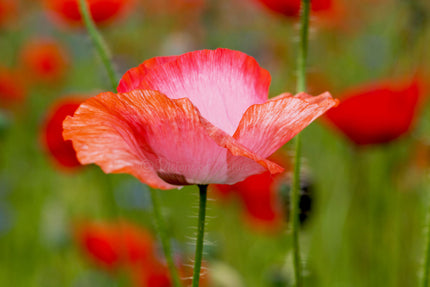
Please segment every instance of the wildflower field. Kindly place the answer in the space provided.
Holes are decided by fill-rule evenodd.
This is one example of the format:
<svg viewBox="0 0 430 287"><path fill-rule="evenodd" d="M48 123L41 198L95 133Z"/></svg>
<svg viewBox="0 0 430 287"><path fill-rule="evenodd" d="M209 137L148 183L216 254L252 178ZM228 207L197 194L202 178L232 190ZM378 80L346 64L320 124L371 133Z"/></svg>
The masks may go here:
<svg viewBox="0 0 430 287"><path fill-rule="evenodd" d="M430 1L424 0L19 0L0 0L0 286L147 287L281 287L430 286L430 51Z"/></svg>

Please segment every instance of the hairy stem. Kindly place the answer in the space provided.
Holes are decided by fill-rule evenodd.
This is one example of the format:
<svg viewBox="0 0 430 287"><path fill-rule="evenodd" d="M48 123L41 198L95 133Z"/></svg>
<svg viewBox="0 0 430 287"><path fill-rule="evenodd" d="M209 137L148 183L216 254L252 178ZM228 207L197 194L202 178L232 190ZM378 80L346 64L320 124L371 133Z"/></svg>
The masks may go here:
<svg viewBox="0 0 430 287"><path fill-rule="evenodd" d="M299 133L295 138L295 157L293 181L291 195L290 219L291 219L292 244L293 252L293 261L295 281L295 286L298 287L302 286L302 279L299 238L299 216L300 184L300 176L301 164L300 160L301 152L301 136ZM301 20L300 32L299 53L297 63L297 93L306 91L306 68L308 44L309 18L310 10L310 0L302 0Z"/></svg>
<svg viewBox="0 0 430 287"><path fill-rule="evenodd" d="M203 249L204 230L205 226L206 205L207 199L207 185L198 185L199 189L200 197L199 211L198 222L198 232L197 237L195 257L194 270L193 276L192 287L199 287L200 272L202 259Z"/></svg>

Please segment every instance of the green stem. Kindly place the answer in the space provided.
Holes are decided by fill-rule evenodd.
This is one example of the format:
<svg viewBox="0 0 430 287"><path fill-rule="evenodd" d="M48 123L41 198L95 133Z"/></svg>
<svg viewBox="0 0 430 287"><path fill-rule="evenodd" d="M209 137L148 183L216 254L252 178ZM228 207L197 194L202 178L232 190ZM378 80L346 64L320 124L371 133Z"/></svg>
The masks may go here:
<svg viewBox="0 0 430 287"><path fill-rule="evenodd" d="M149 187L152 204L156 225L157 230L161 240L163 250L169 270L175 287L179 287L182 286L172 257L172 253L171 249L170 242L166 234L165 224L160 211L160 204L158 195L156 191L150 188Z"/></svg>
<svg viewBox="0 0 430 287"><path fill-rule="evenodd" d="M293 261L295 281L296 282L295 286L299 287L302 286L301 265L300 253L299 234L299 216L300 184L300 170L301 164L300 160L301 146L301 139L300 135L297 135L295 141L295 157L294 172L292 189L291 196L290 216L291 220L292 243L293 257Z"/></svg>
<svg viewBox="0 0 430 287"><path fill-rule="evenodd" d="M308 52L308 43L309 25L309 21L311 0L302 0L301 24L300 27L300 38L298 55L297 62L297 92L304 92L306 89L306 68Z"/></svg>
<svg viewBox="0 0 430 287"><path fill-rule="evenodd" d="M85 25L95 47L105 67L109 77L113 91L116 91L117 83L118 83L117 78L114 67L112 63L110 53L108 48L103 38L97 29L93 19L92 18L89 11L88 5L86 0L79 0L79 6L82 17Z"/></svg>
<svg viewBox="0 0 430 287"><path fill-rule="evenodd" d="M202 259L203 249L204 230L205 224L206 207L207 197L207 189L208 185L198 185L199 189L200 197L199 211L198 222L198 232L197 237L195 257L194 270L193 276L192 287L199 287L200 272Z"/></svg>
<svg viewBox="0 0 430 287"><path fill-rule="evenodd" d="M299 215L300 183L300 174L301 164L300 160L301 150L301 136L299 133L295 138L295 157L293 181L291 196L291 206L290 210L291 226L292 237L293 259L295 282L295 286L298 287L302 286L301 263L300 256L299 233ZM310 0L302 0L301 22L300 35L299 51L297 66L297 92L304 92L306 88L306 69L308 45L308 40L310 5Z"/></svg>

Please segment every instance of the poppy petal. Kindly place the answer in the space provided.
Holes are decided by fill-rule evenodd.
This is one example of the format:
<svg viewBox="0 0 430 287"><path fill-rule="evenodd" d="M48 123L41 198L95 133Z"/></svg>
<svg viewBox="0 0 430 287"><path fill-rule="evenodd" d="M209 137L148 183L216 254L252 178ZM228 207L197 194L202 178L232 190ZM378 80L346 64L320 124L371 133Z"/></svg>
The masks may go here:
<svg viewBox="0 0 430 287"><path fill-rule="evenodd" d="M142 181L156 188L170 189L178 185L216 183L234 183L250 175L263 172L265 168L272 172L279 172L283 169L277 165L254 154L237 142L233 138L214 126L201 116L188 98L172 100L157 91L143 90L135 90L128 93L117 94L103 93L87 101L78 109L73 118L69 117L64 121L64 138L72 140L79 160L84 164L93 163L100 165L105 172L120 173L130 173Z"/></svg>
<svg viewBox="0 0 430 287"><path fill-rule="evenodd" d="M229 171L229 175L231 178L225 183L230 184L243 180L250 175L262 173L266 170L273 174L282 172L284 169L274 162L267 160L249 150L249 149L240 143L235 139L220 129L219 129L203 118L201 118L202 124L205 128L212 139L220 146L229 150L230 154L227 154L227 159ZM241 175L238 179L235 175ZM245 178L242 174L246 174Z"/></svg>
<svg viewBox="0 0 430 287"><path fill-rule="evenodd" d="M251 106L244 114L238 128L233 137L239 142L255 153L264 158L268 157L302 130L314 120L326 111L337 104L338 101L333 99L330 94L327 92L315 97L303 93L293 96L287 93L279 95L263 104Z"/></svg>
<svg viewBox="0 0 430 287"><path fill-rule="evenodd" d="M129 112L121 114L125 107L118 99L118 95L108 92L91 98L86 101L78 108L73 117L67 117L63 124L64 131L63 136L65 140L69 139L72 140L74 148L77 152L77 157L82 164L97 163L105 173L128 173L133 175L142 181L154 187L166 189L175 187L168 184L157 176L150 163L140 152L139 147L140 144L135 137L130 123L126 121Z"/></svg>
<svg viewBox="0 0 430 287"><path fill-rule="evenodd" d="M142 80L148 73L150 71L159 65L175 60L179 56L167 56L165 57L156 57L149 59L145 61L137 67L131 69L126 72L121 79L117 88L117 91L122 93L132 91L130 90L138 89L141 84Z"/></svg>
<svg viewBox="0 0 430 287"><path fill-rule="evenodd" d="M271 78L267 70L260 67L255 59L241 52L221 48L214 50L201 50L183 54L176 59L154 67L148 71L142 79L140 84L137 88L142 89L157 90L172 99L189 98L198 109L204 118L219 128L232 135L236 129L243 114L249 106L266 102Z"/></svg>

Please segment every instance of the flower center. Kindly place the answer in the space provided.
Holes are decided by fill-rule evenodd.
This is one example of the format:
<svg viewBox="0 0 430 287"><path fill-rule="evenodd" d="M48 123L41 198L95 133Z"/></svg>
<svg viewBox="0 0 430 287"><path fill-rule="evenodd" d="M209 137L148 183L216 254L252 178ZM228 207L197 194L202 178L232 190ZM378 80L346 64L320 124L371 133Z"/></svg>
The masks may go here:
<svg viewBox="0 0 430 287"><path fill-rule="evenodd" d="M191 184L187 182L185 176L180 174L171 173L157 172L157 174L161 179L170 184L175 185L189 185Z"/></svg>

